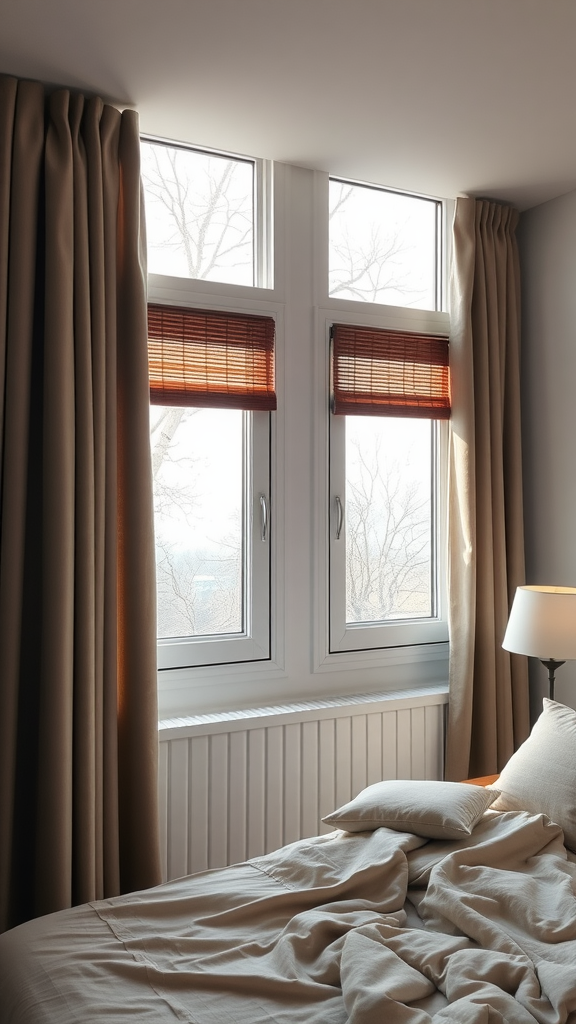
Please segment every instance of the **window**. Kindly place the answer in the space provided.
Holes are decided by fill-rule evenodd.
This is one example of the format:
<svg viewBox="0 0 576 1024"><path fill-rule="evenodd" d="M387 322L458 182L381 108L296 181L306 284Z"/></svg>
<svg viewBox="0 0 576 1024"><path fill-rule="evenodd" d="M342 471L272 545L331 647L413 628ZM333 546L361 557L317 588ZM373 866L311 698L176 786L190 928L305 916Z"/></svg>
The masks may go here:
<svg viewBox="0 0 576 1024"><path fill-rule="evenodd" d="M268 185L265 165L259 161L148 140L141 144L142 177L145 189L148 257L148 273L247 286L270 287L269 232L266 198Z"/></svg>
<svg viewBox="0 0 576 1024"><path fill-rule="evenodd" d="M439 492L441 439L438 423L449 416L448 346L446 337L337 324L332 327L332 411L330 437L330 464L332 499L330 578L330 648L332 652L407 645L445 639L438 563L440 500Z"/></svg>
<svg viewBox="0 0 576 1024"><path fill-rule="evenodd" d="M350 299L373 305L370 323L358 324L345 301L338 302L347 319L331 327L330 501L329 616L330 652L359 651L444 641L447 637L443 592L441 545L446 432L441 423L449 416L448 352L445 323L437 324L440 299L440 205L437 201L335 180L330 180L329 293L335 299ZM404 317L398 306L429 311L416 318L411 312ZM397 308L385 312L376 305L387 303ZM429 320L433 330L420 329ZM386 327L392 316L394 329Z"/></svg>
<svg viewBox="0 0 576 1024"><path fill-rule="evenodd" d="M275 407L274 376L275 318L254 315L263 310L244 296L271 284L269 174L264 162L150 139L142 141L141 154L147 225L149 292L154 300L149 307L149 342L151 389L150 428L153 466L158 597L158 660L161 671L270 659L270 472L271 412Z"/></svg>
<svg viewBox="0 0 576 1024"><path fill-rule="evenodd" d="M143 142L142 163L149 245L150 357L152 397L150 422L155 488L159 615L159 712L163 720L201 712L260 707L314 697L443 683L448 669L442 581L442 479L446 424L427 416L398 418L347 408L327 417L329 386L329 333L334 324L405 335L444 336L448 317L442 312L441 201L330 178L325 173L148 139ZM265 328L263 341L249 350L229 344L245 319ZM343 355L339 371L338 402L347 400ZM384 535L382 509L389 500L389 531ZM279 408L268 402L270 380ZM248 379L251 404L243 403ZM368 359L372 376L378 360ZM272 349L265 337L272 327Z"/></svg>
<svg viewBox="0 0 576 1024"><path fill-rule="evenodd" d="M330 297L366 302L433 310L439 309L441 282L439 253L441 229L441 204L436 200L330 178L329 191L329 292Z"/></svg>
<svg viewBox="0 0 576 1024"><path fill-rule="evenodd" d="M270 558L269 533L269 411L276 408L274 385L274 323L273 318L151 304L148 315L152 463L153 467L158 591L159 663L161 669L265 659L270 657L269 588Z"/></svg>

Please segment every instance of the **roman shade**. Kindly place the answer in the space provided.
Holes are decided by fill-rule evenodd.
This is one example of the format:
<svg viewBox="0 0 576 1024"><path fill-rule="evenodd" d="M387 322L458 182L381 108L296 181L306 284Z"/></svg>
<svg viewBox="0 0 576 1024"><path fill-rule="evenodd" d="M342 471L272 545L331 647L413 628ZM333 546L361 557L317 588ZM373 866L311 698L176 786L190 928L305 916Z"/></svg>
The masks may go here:
<svg viewBox="0 0 576 1024"><path fill-rule="evenodd" d="M332 353L332 409L335 414L369 415L448 419L450 415L449 359L447 336L397 331L335 323L331 330Z"/></svg>
<svg viewBox="0 0 576 1024"><path fill-rule="evenodd" d="M272 317L154 304L148 306L148 342L151 403L160 405L232 408L255 411L276 410L274 363L275 325Z"/></svg>

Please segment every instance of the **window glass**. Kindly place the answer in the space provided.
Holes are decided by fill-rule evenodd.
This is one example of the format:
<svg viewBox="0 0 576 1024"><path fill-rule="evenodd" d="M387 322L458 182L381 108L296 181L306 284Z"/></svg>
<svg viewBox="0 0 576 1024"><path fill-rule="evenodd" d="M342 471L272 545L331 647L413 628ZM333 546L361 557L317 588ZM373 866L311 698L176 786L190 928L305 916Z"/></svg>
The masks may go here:
<svg viewBox="0 0 576 1024"><path fill-rule="evenodd" d="M209 154L198 150L142 141L141 149L142 175L145 193L148 255L148 269L150 273L252 286L255 282L254 233L254 161Z"/></svg>
<svg viewBox="0 0 576 1024"><path fill-rule="evenodd" d="M243 412L236 410L151 406L151 437L154 490L158 600L158 638L194 637L242 632L245 617L243 593L244 565L243 520Z"/></svg>
<svg viewBox="0 0 576 1024"><path fill-rule="evenodd" d="M380 649L446 641L445 596L438 555L440 549L444 512L440 486L445 474L446 423L422 418L340 415L330 414L330 649L331 653Z"/></svg>
<svg viewBox="0 0 576 1024"><path fill-rule="evenodd" d="M367 186L331 179L329 187L329 295L336 298L433 310L438 308L439 283L437 278L438 222L440 205L437 201Z"/></svg>
<svg viewBox="0 0 576 1024"><path fill-rule="evenodd" d="M428 617L433 614L432 567L432 466L431 421L422 419L358 416L349 416L345 418L346 438L345 524L346 558L346 624L382 622L398 619Z"/></svg>

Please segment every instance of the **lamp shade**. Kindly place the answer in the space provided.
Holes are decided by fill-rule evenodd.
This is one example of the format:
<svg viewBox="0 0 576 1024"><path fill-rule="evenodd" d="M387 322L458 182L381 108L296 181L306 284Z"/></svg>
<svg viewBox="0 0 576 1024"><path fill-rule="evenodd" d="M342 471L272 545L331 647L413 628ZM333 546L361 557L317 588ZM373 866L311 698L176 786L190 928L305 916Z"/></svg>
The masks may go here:
<svg viewBox="0 0 576 1024"><path fill-rule="evenodd" d="M541 586L522 586L517 588L502 646L509 651L548 660L561 661L576 659L576 588Z"/></svg>

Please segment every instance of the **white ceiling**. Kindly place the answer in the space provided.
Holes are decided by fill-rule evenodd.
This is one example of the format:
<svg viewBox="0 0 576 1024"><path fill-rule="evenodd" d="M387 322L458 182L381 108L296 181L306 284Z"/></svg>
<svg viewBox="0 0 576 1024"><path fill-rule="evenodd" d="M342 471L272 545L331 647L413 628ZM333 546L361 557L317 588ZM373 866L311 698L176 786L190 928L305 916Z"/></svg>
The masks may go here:
<svg viewBox="0 0 576 1024"><path fill-rule="evenodd" d="M0 0L0 71L91 91L116 104L136 106L143 133L324 170L340 175L444 197L465 193L505 200L525 209L576 188L576 0L91 0Z"/></svg>

